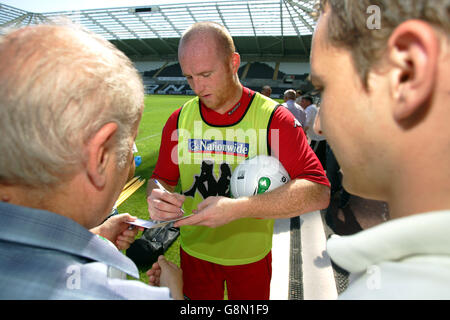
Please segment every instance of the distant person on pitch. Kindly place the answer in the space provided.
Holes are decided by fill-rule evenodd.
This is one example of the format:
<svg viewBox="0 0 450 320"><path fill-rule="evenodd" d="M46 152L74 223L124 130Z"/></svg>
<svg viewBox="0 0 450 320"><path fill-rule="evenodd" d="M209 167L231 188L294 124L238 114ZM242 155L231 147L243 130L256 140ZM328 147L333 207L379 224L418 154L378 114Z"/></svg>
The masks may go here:
<svg viewBox="0 0 450 320"><path fill-rule="evenodd" d="M282 105L286 107L294 116L298 121L300 125L301 125L303 129L306 123L306 114L302 107L295 102L296 97L296 93L293 89L289 89L284 92L284 96L283 97L285 102Z"/></svg>
<svg viewBox="0 0 450 320"><path fill-rule="evenodd" d="M270 97L272 92L272 88L268 85L267 85L263 86L263 87L261 91L261 94L265 96Z"/></svg>

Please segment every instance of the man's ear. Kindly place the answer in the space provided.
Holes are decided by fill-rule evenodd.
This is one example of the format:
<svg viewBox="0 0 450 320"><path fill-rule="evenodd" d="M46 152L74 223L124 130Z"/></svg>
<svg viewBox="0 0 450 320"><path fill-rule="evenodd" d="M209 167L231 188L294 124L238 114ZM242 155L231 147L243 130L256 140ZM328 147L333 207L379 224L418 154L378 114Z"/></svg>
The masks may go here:
<svg viewBox="0 0 450 320"><path fill-rule="evenodd" d="M426 102L431 98L435 84L437 72L439 51L439 40L435 31L429 24L419 20L410 20L403 23L395 29L389 39L388 46L389 61L393 67L390 70L390 79L391 93L395 102L393 113L395 120L399 122L407 121L415 115L425 113Z"/></svg>
<svg viewBox="0 0 450 320"><path fill-rule="evenodd" d="M232 65L232 67L233 73L237 73L241 63L240 55L236 52L235 51L232 55L232 61L231 59Z"/></svg>
<svg viewBox="0 0 450 320"><path fill-rule="evenodd" d="M87 145L88 156L86 169L88 177L92 184L97 188L103 188L106 182L106 171L108 162L111 161L114 143L113 139L118 127L116 123L107 123L99 130L96 133L90 140Z"/></svg>

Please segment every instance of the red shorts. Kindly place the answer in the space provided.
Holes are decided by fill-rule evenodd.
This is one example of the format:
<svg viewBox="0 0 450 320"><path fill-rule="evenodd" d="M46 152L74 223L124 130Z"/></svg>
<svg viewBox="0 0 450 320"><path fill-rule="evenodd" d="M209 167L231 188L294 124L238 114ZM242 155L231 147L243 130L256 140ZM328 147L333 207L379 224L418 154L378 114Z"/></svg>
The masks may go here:
<svg viewBox="0 0 450 320"><path fill-rule="evenodd" d="M243 265L231 266L225 266L209 262L190 256L180 248L181 266L184 284L183 290L186 297L193 300L224 300L224 283L226 283L229 300L269 300L270 294L270 286L272 270L272 259L271 252L264 258L257 262Z"/></svg>

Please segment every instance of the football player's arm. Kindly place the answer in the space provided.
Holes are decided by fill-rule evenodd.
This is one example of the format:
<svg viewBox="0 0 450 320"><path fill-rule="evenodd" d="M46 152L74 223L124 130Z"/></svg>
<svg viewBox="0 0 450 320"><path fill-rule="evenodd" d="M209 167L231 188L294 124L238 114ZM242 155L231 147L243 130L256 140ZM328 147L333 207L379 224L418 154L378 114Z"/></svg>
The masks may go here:
<svg viewBox="0 0 450 320"><path fill-rule="evenodd" d="M177 121L179 109L170 116L163 130L162 134L160 151L155 169L151 177L148 182L147 189L147 201L150 218L154 220L171 220L182 216L181 207L184 201L185 197L174 192L179 178L179 170L175 159L170 158L177 152L171 152L176 148L178 142L176 138ZM161 186L156 185L156 179Z"/></svg>
<svg viewBox="0 0 450 320"><path fill-rule="evenodd" d="M328 206L330 195L330 191L329 187L317 183L302 179L296 179L270 192L249 197L242 197L237 199L233 199L225 197L210 197L206 199L198 205L197 210L192 211L196 214L186 219L176 222L174 226L177 227L184 225L200 225L207 226L212 228L221 226L238 219L245 218L261 218L266 219L289 218L317 210L323 209Z"/></svg>

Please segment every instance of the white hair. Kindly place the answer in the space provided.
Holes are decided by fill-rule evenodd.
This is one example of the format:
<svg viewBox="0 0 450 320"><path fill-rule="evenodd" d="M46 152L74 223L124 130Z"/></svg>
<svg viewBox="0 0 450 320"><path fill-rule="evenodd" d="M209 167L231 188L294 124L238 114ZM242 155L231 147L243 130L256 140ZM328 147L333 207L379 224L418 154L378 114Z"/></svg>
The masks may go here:
<svg viewBox="0 0 450 320"><path fill-rule="evenodd" d="M142 80L131 62L125 55L106 40L76 25L40 25L16 30L0 37L0 182L34 186L55 184L61 181L64 176L72 173L87 158L83 152L85 143L105 124L113 122L118 124L117 140L118 152L118 166L123 168L131 151L133 127L141 116L144 96Z"/></svg>

